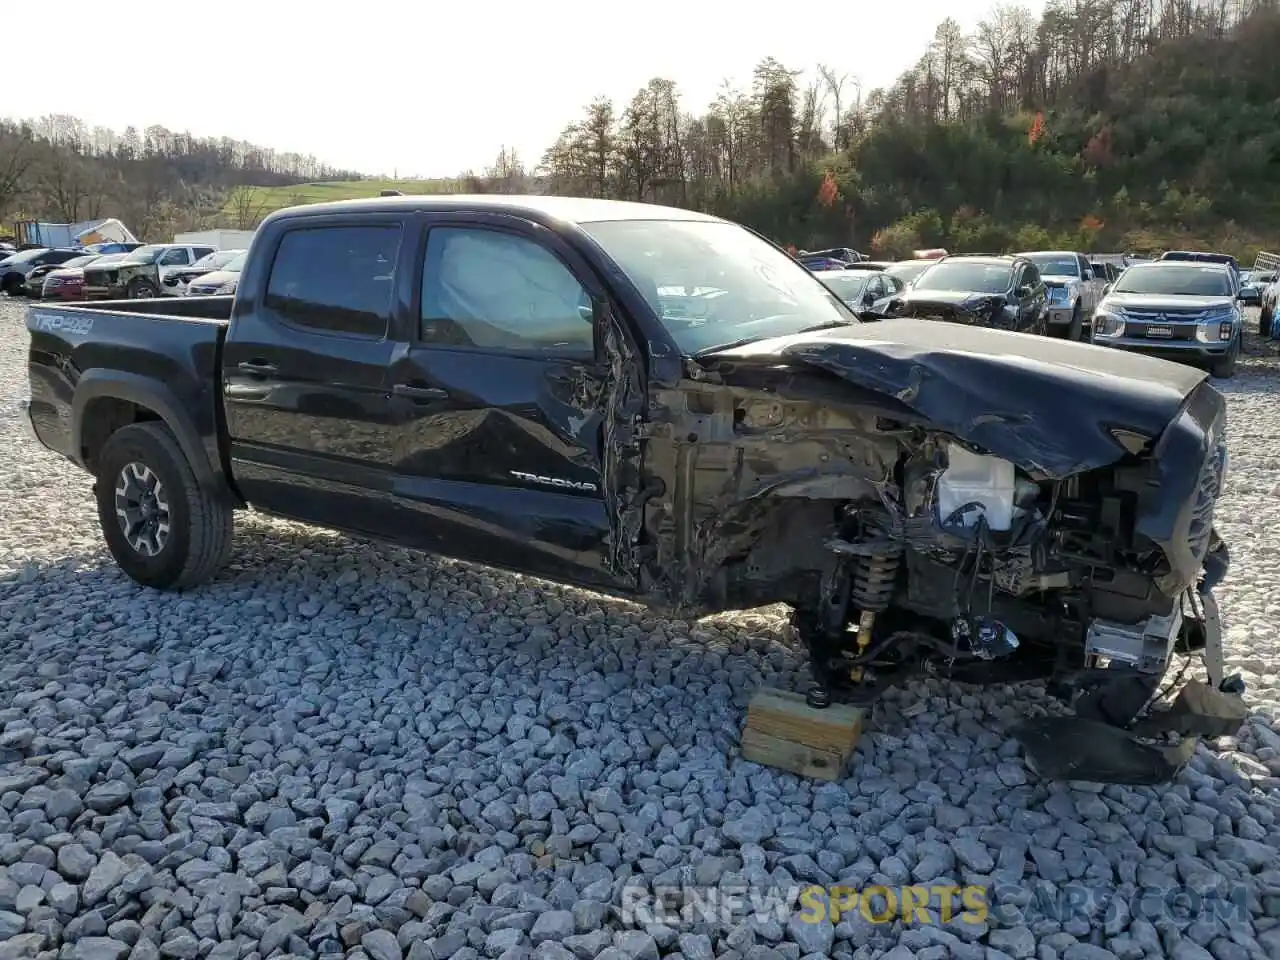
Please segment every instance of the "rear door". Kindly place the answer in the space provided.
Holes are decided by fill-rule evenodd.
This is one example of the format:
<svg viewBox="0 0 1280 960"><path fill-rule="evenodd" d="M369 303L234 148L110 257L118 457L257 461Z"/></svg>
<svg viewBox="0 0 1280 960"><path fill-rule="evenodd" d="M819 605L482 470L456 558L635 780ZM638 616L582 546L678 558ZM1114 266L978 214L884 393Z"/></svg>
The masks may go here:
<svg viewBox="0 0 1280 960"><path fill-rule="evenodd" d="M395 414L388 439L398 496L419 539L437 541L441 552L584 584L629 589L635 577L613 572L608 558L613 537L603 468L602 411L610 369L599 358L596 331L605 294L599 280L571 246L553 231L511 215L442 212L421 215L424 232L412 310L414 322L397 354L388 380Z"/></svg>
<svg viewBox="0 0 1280 960"><path fill-rule="evenodd" d="M276 224L240 279L235 315L224 350L223 384L233 475L249 503L274 513L364 533L395 538L398 515L392 497L392 452L386 447L390 412L387 373L397 347L387 334L408 290L403 274L409 216L389 213L286 219Z"/></svg>

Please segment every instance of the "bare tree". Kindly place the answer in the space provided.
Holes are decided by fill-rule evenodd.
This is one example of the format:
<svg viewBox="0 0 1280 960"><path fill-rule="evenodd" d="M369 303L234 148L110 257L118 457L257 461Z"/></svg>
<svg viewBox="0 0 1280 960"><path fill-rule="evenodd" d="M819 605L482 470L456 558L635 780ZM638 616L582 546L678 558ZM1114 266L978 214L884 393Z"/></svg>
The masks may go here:
<svg viewBox="0 0 1280 960"><path fill-rule="evenodd" d="M245 230L252 230L256 228L268 211L268 204L264 194L258 187L241 185L232 188L229 194L231 213L236 229Z"/></svg>
<svg viewBox="0 0 1280 960"><path fill-rule="evenodd" d="M23 135L21 131L8 125L0 125L0 214L4 214L21 191L25 178L33 163L35 154L34 146L30 138Z"/></svg>

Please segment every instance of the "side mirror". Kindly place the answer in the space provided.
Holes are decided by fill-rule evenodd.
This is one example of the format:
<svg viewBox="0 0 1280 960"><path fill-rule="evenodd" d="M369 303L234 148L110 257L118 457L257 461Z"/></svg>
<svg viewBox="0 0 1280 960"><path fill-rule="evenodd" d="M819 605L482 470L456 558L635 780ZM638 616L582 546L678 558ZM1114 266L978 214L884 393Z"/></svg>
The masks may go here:
<svg viewBox="0 0 1280 960"><path fill-rule="evenodd" d="M865 292L862 298L862 303L867 306L874 304L877 298L873 292Z"/></svg>
<svg viewBox="0 0 1280 960"><path fill-rule="evenodd" d="M1090 270L1085 270L1083 274L1083 280L1088 283L1094 279L1094 273Z"/></svg>
<svg viewBox="0 0 1280 960"><path fill-rule="evenodd" d="M1015 295L1019 298L1024 298L1030 296L1033 288L1029 285L1025 284L1018 287L1015 291Z"/></svg>
<svg viewBox="0 0 1280 960"><path fill-rule="evenodd" d="M1112 283L1108 282L1108 283L1104 285L1102 291L1104 295L1108 294L1112 288Z"/></svg>

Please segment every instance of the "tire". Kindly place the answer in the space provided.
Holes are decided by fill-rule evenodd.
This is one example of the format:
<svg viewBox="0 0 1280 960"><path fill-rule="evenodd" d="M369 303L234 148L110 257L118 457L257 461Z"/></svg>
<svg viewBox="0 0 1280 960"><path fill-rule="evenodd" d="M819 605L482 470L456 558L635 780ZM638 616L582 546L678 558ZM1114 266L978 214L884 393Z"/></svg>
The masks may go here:
<svg viewBox="0 0 1280 960"><path fill-rule="evenodd" d="M146 278L136 278L130 282L127 288L127 294L129 299L145 299L156 298L160 296L160 292L152 281Z"/></svg>
<svg viewBox="0 0 1280 960"><path fill-rule="evenodd" d="M171 430L160 422L131 423L110 435L98 459L95 490L101 527L111 555L124 572L140 584L162 590L179 589L210 581L229 558L233 525L232 507L201 487ZM131 496L151 487L155 501L136 507L131 524L136 522L138 512L157 521L151 528L133 526L133 537L125 532L126 519L119 515L120 508L133 510Z"/></svg>
<svg viewBox="0 0 1280 960"><path fill-rule="evenodd" d="M1215 360L1210 366L1209 371L1212 377L1222 379L1228 379L1234 376L1239 355L1241 351L1241 338L1238 334L1227 354L1221 358Z"/></svg>
<svg viewBox="0 0 1280 960"><path fill-rule="evenodd" d="M1083 316L1080 303L1077 301L1073 309L1073 312L1066 336L1068 340L1074 341L1078 342L1082 340L1083 326Z"/></svg>
<svg viewBox="0 0 1280 960"><path fill-rule="evenodd" d="M0 290L12 297L17 296L23 282L22 278L15 273L10 273L5 276L2 283L0 283Z"/></svg>
<svg viewBox="0 0 1280 960"><path fill-rule="evenodd" d="M1264 306L1260 313L1258 333L1261 337L1266 338L1270 337L1274 317L1273 312L1269 312Z"/></svg>

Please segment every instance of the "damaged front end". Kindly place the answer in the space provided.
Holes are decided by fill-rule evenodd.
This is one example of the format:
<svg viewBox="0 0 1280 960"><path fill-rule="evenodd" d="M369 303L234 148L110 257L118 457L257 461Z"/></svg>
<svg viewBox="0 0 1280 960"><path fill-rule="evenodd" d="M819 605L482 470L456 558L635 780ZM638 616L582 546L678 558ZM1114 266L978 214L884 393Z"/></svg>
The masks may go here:
<svg viewBox="0 0 1280 960"><path fill-rule="evenodd" d="M809 703L871 703L889 687L922 674L981 684L1040 679L1075 708L1075 716L1029 720L1017 731L1033 767L1046 777L1141 783L1168 780L1187 759L1191 747L1166 748L1143 742L1164 734L1219 736L1235 732L1244 719L1239 678L1224 678L1220 623L1212 589L1227 572L1228 550L1213 530L1213 512L1227 469L1224 399L1203 379L1158 389L1131 376L1130 393L1096 383L1075 369L1049 377L1036 357L998 359L859 344L753 345L696 372L681 390L661 391L651 416L646 461L664 494L648 522L649 590L688 612L782 601L792 604L797 632L809 648L815 677ZM997 389L1016 397L1018 376L1039 381L1013 411L981 406L982 378L1001 374L1014 379ZM1172 707L1160 706L1165 677L1176 665L1175 687L1194 658L1204 662L1208 683L1186 686ZM896 338L892 330L866 337Z"/></svg>

